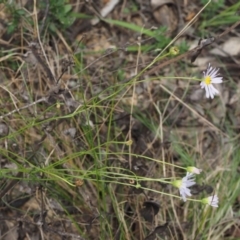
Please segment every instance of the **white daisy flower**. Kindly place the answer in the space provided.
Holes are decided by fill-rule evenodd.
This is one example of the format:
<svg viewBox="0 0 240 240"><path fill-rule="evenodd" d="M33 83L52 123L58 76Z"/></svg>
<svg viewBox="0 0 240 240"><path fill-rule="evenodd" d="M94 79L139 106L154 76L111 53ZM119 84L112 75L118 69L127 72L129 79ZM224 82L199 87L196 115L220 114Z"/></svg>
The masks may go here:
<svg viewBox="0 0 240 240"><path fill-rule="evenodd" d="M202 171L202 169L199 169L195 167L190 166L186 168L187 172L196 174L200 174Z"/></svg>
<svg viewBox="0 0 240 240"><path fill-rule="evenodd" d="M183 180L177 180L171 183L176 187L179 188L180 194L184 202L186 201L186 197L189 196L191 196L191 193L189 187L193 186L195 183L196 185L196 183L193 178L194 178L194 174L192 173L187 172L187 175L186 176L181 179Z"/></svg>
<svg viewBox="0 0 240 240"><path fill-rule="evenodd" d="M201 202L205 204L207 204L213 207L218 207L218 204L219 200L217 196L218 195L214 195L212 196L211 196L207 198L202 199Z"/></svg>
<svg viewBox="0 0 240 240"><path fill-rule="evenodd" d="M215 95L218 95L219 93L219 92L213 85L213 84L217 84L222 83L222 77L219 77L218 74L219 69L214 68L210 66L210 62L209 64L206 72L202 72L204 73L204 79L200 84L201 88L205 88L207 98L211 97L213 99Z"/></svg>

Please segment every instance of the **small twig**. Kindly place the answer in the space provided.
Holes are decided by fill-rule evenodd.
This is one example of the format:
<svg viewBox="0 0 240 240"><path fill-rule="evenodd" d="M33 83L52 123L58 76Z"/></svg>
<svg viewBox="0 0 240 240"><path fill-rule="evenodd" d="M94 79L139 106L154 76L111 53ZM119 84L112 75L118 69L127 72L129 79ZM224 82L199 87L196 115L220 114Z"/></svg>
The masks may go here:
<svg viewBox="0 0 240 240"><path fill-rule="evenodd" d="M112 50L108 52L98 58L92 62L84 68L79 72L77 73L80 73L87 69L91 66L97 62L110 55L114 53L120 51L118 50L123 50L122 48L118 48L118 49L113 48L111 49L106 49L108 50Z"/></svg>
<svg viewBox="0 0 240 240"><path fill-rule="evenodd" d="M16 176L13 176L17 179L12 179L7 185L0 193L0 200L2 200L2 199L9 190L13 188L15 184L19 181L19 179L23 177L23 172L18 172ZM3 184L1 181L1 185L3 185Z"/></svg>
<svg viewBox="0 0 240 240"><path fill-rule="evenodd" d="M49 0L46 0L46 7L44 12L44 16L42 20L42 24L39 31L39 35L42 36L42 33L45 26L47 17L49 13Z"/></svg>
<svg viewBox="0 0 240 240"><path fill-rule="evenodd" d="M160 86L161 88L175 99L185 107L191 111L195 116L197 116L200 121L207 124L209 126L216 131L222 134L227 137L229 136L221 130L221 129L217 127L212 123L206 119L199 113L179 98L173 93L164 86L165 85L160 84Z"/></svg>
<svg viewBox="0 0 240 240"><path fill-rule="evenodd" d="M42 67L46 72L48 77L51 81L52 83L56 83L55 79L50 69L42 59L39 55L38 51L37 50L37 44L33 42L29 44L29 46L34 56Z"/></svg>
<svg viewBox="0 0 240 240"><path fill-rule="evenodd" d="M93 120L93 124L99 125L105 123L105 124L109 124L111 121L111 123L116 122L130 116L132 114L127 114L123 116L116 119L114 119L110 121L95 122Z"/></svg>
<svg viewBox="0 0 240 240"><path fill-rule="evenodd" d="M185 53L182 54L172 59L166 61L162 63L157 66L156 66L148 71L145 72L144 75L148 74L152 74L152 73L156 72L166 66L168 66L168 65L178 61L184 58L184 57L193 55L195 53L200 53L202 49L208 45L212 44L214 42L223 36L227 34L232 30L237 27L240 23L240 21L238 21L229 28L227 28L224 32L220 34L216 37L210 43L204 44L200 44L196 47L194 49L190 50ZM204 40L209 40L207 39L206 39Z"/></svg>
<svg viewBox="0 0 240 240"><path fill-rule="evenodd" d="M85 240L85 238L84 238L79 235L77 235L72 233L62 232L58 230L50 229L52 228L49 227L45 228L47 231L56 233L57 234L63 237L70 237L74 239Z"/></svg>
<svg viewBox="0 0 240 240"><path fill-rule="evenodd" d="M85 238L84 238L79 235L71 233L66 232L62 232L49 227L46 227L43 229L49 232L52 232L59 235L60 236L70 237L74 239L85 240ZM38 226L38 223L32 222L29 221L23 218L17 218L19 219L8 217L1 217L0 220L0 222L7 221L15 221L19 222L19 221L23 222L27 225L31 225Z"/></svg>
<svg viewBox="0 0 240 240"><path fill-rule="evenodd" d="M7 186L0 191L0 200L4 197L7 192L14 187L14 185L18 183L19 181L23 176L23 172L18 172L16 176L14 177L17 179L12 179L7 185ZM27 162L30 162L35 156L42 145L41 143L47 138L47 134L45 133L38 142L34 144L32 154L27 160ZM53 129L60 124L63 120L63 119L58 120L60 121L55 122L51 129Z"/></svg>
<svg viewBox="0 0 240 240"><path fill-rule="evenodd" d="M4 187L0 193L0 200L4 197L7 192L14 187L14 185L18 183L19 181L23 176L23 172L18 172L16 176L15 175L15 179L10 180L10 181L5 188ZM46 134L44 134L38 143L38 144L35 144L35 146L37 145L37 147L34 148L34 152L33 153L28 159L29 162L36 154L38 150L41 146L40 142L41 143L42 143L46 137Z"/></svg>
<svg viewBox="0 0 240 240"><path fill-rule="evenodd" d="M47 100L46 97L42 97L44 98L39 99L36 101L26 105L20 108L12 110L12 111L4 115L0 116L0 119L2 119L13 114L13 113L18 112L21 110L28 108L36 104L41 102L45 102Z"/></svg>
<svg viewBox="0 0 240 240"><path fill-rule="evenodd" d="M226 29L223 33L219 34L217 38L221 38L223 36L227 34L235 28L240 24L240 21L237 22L230 27Z"/></svg>
<svg viewBox="0 0 240 240"><path fill-rule="evenodd" d="M65 72L67 72L68 68L72 65L74 65L74 63L70 61L69 61L65 67L64 65L64 69L63 67L62 72L58 78L56 82L58 86L58 84L59 82Z"/></svg>

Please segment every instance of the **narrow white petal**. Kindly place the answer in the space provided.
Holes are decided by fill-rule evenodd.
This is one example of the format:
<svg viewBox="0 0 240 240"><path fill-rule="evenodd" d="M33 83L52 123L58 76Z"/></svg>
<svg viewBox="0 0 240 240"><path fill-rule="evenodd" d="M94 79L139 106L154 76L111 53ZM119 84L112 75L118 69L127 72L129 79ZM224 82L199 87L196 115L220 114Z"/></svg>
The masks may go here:
<svg viewBox="0 0 240 240"><path fill-rule="evenodd" d="M188 171L186 177L189 178L194 178L195 177L194 173L190 173Z"/></svg>
<svg viewBox="0 0 240 240"><path fill-rule="evenodd" d="M192 196L190 190L191 189L185 188L184 191L185 195L190 196Z"/></svg>
<svg viewBox="0 0 240 240"><path fill-rule="evenodd" d="M186 187L190 187L194 185L195 185L196 182L192 181L194 182L188 182L186 183Z"/></svg>
<svg viewBox="0 0 240 240"><path fill-rule="evenodd" d="M183 192L182 194L180 190L180 194L184 202L186 202L186 196Z"/></svg>
<svg viewBox="0 0 240 240"><path fill-rule="evenodd" d="M214 97L214 95L211 88L209 88L209 90L210 98L213 99Z"/></svg>
<svg viewBox="0 0 240 240"><path fill-rule="evenodd" d="M220 69L213 69L211 73L209 74L213 77L215 77L217 74L219 70Z"/></svg>
<svg viewBox="0 0 240 240"><path fill-rule="evenodd" d="M206 97L207 98L209 98L210 95L208 86L206 85L205 84Z"/></svg>
<svg viewBox="0 0 240 240"><path fill-rule="evenodd" d="M218 90L214 88L212 84L210 86L209 84L209 89L210 95L213 100L214 96L218 94Z"/></svg>
<svg viewBox="0 0 240 240"><path fill-rule="evenodd" d="M201 82L200 84L201 88L204 88L205 86L204 82Z"/></svg>
<svg viewBox="0 0 240 240"><path fill-rule="evenodd" d="M212 83L216 83L216 84L224 82L222 81L222 77L217 77L213 79L212 78Z"/></svg>
<svg viewBox="0 0 240 240"><path fill-rule="evenodd" d="M216 203L212 203L211 206L214 207L218 207L218 204Z"/></svg>
<svg viewBox="0 0 240 240"><path fill-rule="evenodd" d="M209 205L213 207L218 207L218 203L219 199L218 199L217 195L212 196L208 197Z"/></svg>
<svg viewBox="0 0 240 240"><path fill-rule="evenodd" d="M180 194L184 202L186 202L186 198L187 196L191 196L190 190L187 188L184 187L179 189L180 190Z"/></svg>
<svg viewBox="0 0 240 240"><path fill-rule="evenodd" d="M209 89L214 95L218 95L219 93L219 91L211 84L209 85Z"/></svg>

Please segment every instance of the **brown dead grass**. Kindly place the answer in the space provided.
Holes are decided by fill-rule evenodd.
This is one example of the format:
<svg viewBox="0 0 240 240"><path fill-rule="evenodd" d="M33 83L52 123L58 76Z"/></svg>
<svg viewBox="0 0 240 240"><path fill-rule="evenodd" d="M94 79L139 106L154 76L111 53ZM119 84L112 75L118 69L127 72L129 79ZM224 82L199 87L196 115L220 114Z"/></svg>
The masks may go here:
<svg viewBox="0 0 240 240"><path fill-rule="evenodd" d="M222 167L218 162L225 156L230 157L234 147L229 141L232 136L225 129L224 121L227 117L226 106L229 106L234 128L238 130L238 98L234 100L235 92L225 97L227 89L222 89L223 95L214 102L202 100L203 92L199 92L198 85L186 80L182 80L181 76L193 74L189 68L184 69L177 63L162 70L154 80L149 75L139 82L125 82L129 78L153 59L155 53L126 52L124 47L138 43L137 34L122 28L101 23L92 27L88 20L78 20L87 27L77 29L77 21L68 31L73 39L59 29L54 36L45 31L34 48L28 44L36 41L38 30L37 13L36 8L32 10L33 26L29 26L24 20L19 23L19 28L10 36L6 32L6 21L11 18L4 5L0 4L2 24L0 45L4 52L0 59L1 93L0 109L3 123L9 128L9 134L3 135L0 143L2 150L0 161L1 168L9 170L1 180L0 196L2 197L1 210L1 239L79 239L137 239L154 240L158 234L168 239L187 239L198 227L195 222L190 222L187 213L190 208L188 202L183 208L183 203L153 191L138 189L126 185L136 183L125 180L119 180L119 184L107 184L108 177L94 176L98 181L82 180L78 174L90 170L98 169L104 166L131 169L137 175L151 178L172 177L180 177L184 173L169 166L148 160L145 157L185 166L194 160L196 165L206 171L217 169L212 175L221 173ZM139 11L133 14L124 14L124 8L130 7L129 3L124 1L111 13L113 17L142 25L152 26L160 23L149 12ZM145 181L141 183L143 187L165 192L179 194L175 190L163 184ZM165 5L166 10L176 14L176 5ZM60 177L66 177L72 186L62 179L53 177L59 170ZM213 176L209 175L201 181L204 186ZM74 43L74 39L82 41L83 49ZM89 8L80 3L82 11L89 13ZM50 172L36 171L41 168L46 170L49 165ZM174 36L176 27L167 33ZM18 181L12 180L17 173ZM175 79L168 79L169 75L175 76ZM186 20L191 17L186 12ZM29 170L24 173L23 167ZM30 7L23 4L22 8ZM127 143L132 139L132 145ZM144 6L143 0L139 5ZM142 44L146 40L142 37Z"/></svg>

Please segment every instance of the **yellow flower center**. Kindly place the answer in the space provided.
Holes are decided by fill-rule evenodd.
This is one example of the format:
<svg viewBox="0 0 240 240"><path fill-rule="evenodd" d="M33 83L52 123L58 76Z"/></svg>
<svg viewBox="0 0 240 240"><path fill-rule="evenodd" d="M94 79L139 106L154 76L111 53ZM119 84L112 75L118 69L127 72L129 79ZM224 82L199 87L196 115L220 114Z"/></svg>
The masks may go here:
<svg viewBox="0 0 240 240"><path fill-rule="evenodd" d="M204 81L206 85L207 83L207 85L211 84L211 77L210 76L206 76Z"/></svg>

